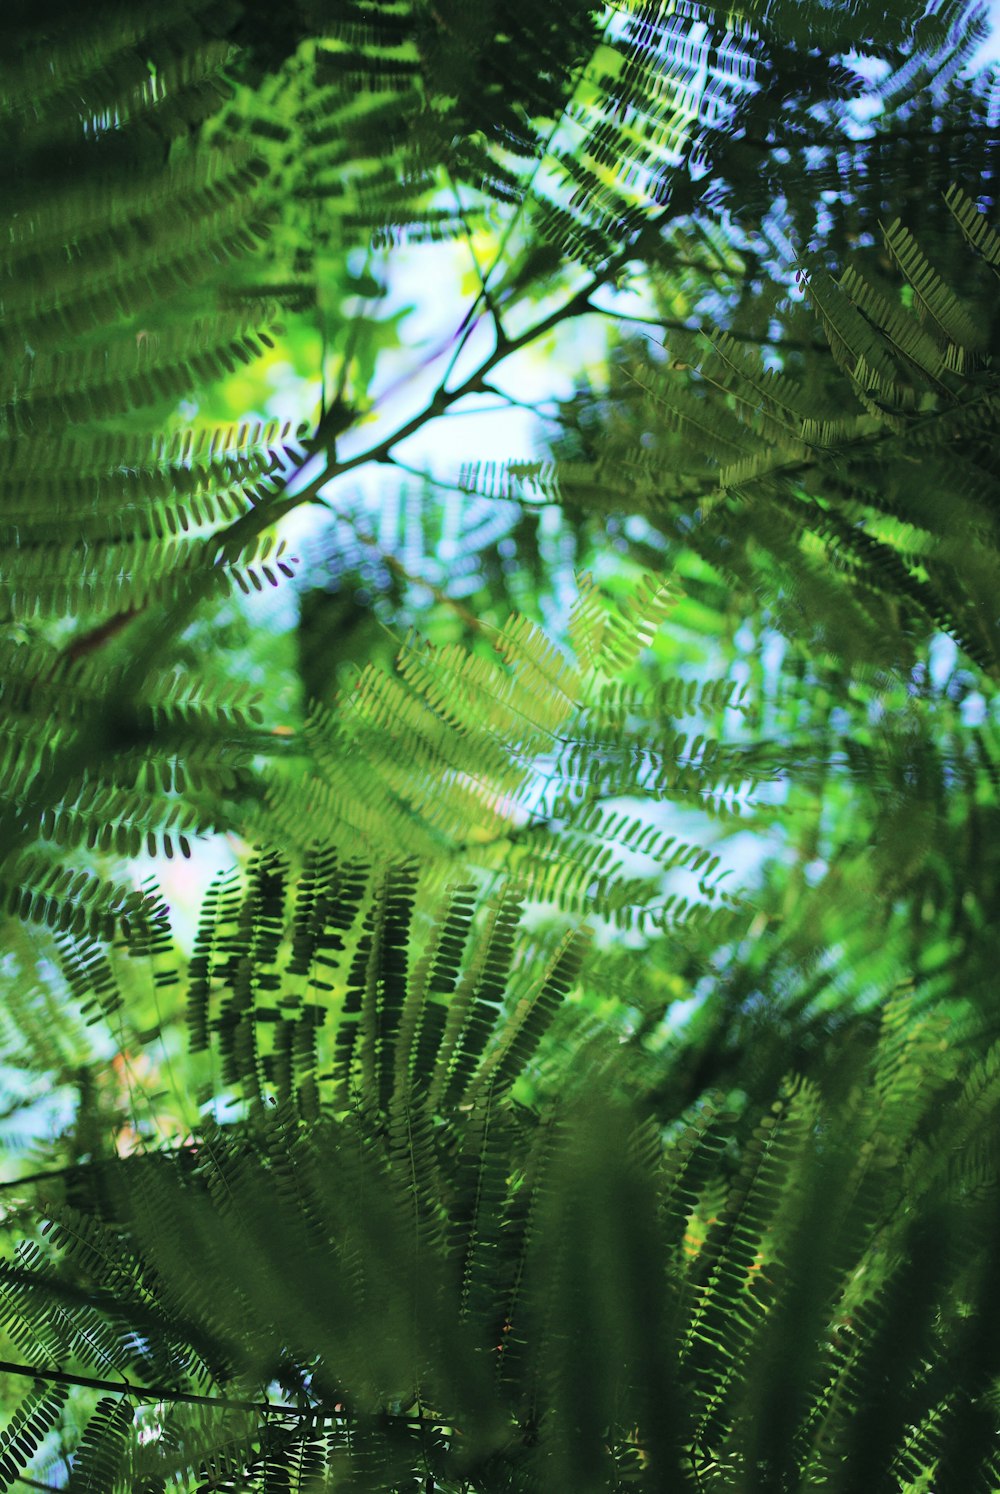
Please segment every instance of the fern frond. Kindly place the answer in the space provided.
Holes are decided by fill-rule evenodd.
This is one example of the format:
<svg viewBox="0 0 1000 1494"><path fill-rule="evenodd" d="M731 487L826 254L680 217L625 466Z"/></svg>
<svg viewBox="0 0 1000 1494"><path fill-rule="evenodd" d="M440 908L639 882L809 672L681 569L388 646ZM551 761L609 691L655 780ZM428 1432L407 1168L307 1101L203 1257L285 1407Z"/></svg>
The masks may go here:
<svg viewBox="0 0 1000 1494"><path fill-rule="evenodd" d="M911 235L898 220L883 231L887 250L910 286L923 320L930 322L937 330L938 335L951 345L948 366L962 368L958 353L980 351L983 345L982 333L955 295L932 268Z"/></svg>
<svg viewBox="0 0 1000 1494"><path fill-rule="evenodd" d="M31 1465L40 1444L60 1418L68 1393L66 1388L61 1386L46 1387L41 1383L29 1393L0 1434L0 1489L4 1494L19 1482L18 1471Z"/></svg>
<svg viewBox="0 0 1000 1494"><path fill-rule="evenodd" d="M986 216L978 207L958 186L953 184L946 194L946 200L968 242L981 254L988 264L994 268L1000 267L1000 238L986 221Z"/></svg>

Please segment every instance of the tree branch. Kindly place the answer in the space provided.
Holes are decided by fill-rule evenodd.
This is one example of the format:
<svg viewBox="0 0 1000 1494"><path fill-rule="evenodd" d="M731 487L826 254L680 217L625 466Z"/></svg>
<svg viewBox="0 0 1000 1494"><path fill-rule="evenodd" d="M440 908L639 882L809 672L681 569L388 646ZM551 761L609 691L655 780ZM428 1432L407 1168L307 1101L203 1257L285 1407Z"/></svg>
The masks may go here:
<svg viewBox="0 0 1000 1494"><path fill-rule="evenodd" d="M490 355L453 391L440 388L424 409L374 445L344 461L329 460L323 470L308 486L290 496L287 485L304 470L304 465L283 479L283 494L258 504L224 529L212 540L214 563L190 578L184 591L168 609L160 625L135 652L116 684L115 702L131 702L159 662L165 647L192 619L198 606L217 586L217 565L235 562L252 543L276 523L305 504L319 501L323 486L368 463L388 463L394 447L443 414L467 395L483 392L487 375L509 356L537 341L562 323L583 315L604 314L592 305L591 296L642 250L643 241L658 234L666 219L685 213L680 191L677 199L649 218L638 237L621 248L566 301L516 337L497 343ZM110 710L106 722L108 741L103 741L90 722L90 736L82 732L70 738L45 771L38 774L19 805L10 807L0 818L0 838L7 866L19 849L33 839L42 810L60 800L100 751L114 752L115 711Z"/></svg>
<svg viewBox="0 0 1000 1494"><path fill-rule="evenodd" d="M724 334L736 342L755 346L806 352L812 355L829 353L829 346L824 342L811 343L795 339L771 338L724 327ZM692 327L683 321L653 316L635 315L612 308L594 306L593 310L600 314L626 323L631 322L667 331L675 331L695 336L702 328Z"/></svg>
<svg viewBox="0 0 1000 1494"><path fill-rule="evenodd" d="M173 1156L196 1153L203 1144L194 1142L150 1153L134 1153L129 1157L100 1157L68 1164L62 1167L28 1174L12 1179L0 1181L0 1193L19 1189L91 1170L119 1166L149 1155L164 1156Z"/></svg>
<svg viewBox="0 0 1000 1494"><path fill-rule="evenodd" d="M297 473L285 479L285 495L260 504L235 520L216 538L216 554L224 561L234 562L254 540L290 513L307 504L321 501L321 490L332 481L370 463L389 463L393 449L468 395L483 392L487 375L501 362L569 320L581 315L600 314L591 304L590 297L632 256L632 248L625 248L558 307L516 337L496 346L472 374L453 390L439 389L425 408L398 427L395 431L349 459L329 461L315 479L293 495L287 493L287 486ZM133 659L119 686L120 698L129 698L147 677L166 642L188 623L199 603L214 589L215 575L203 573L192 579L185 595L173 604L162 626Z"/></svg>
<svg viewBox="0 0 1000 1494"><path fill-rule="evenodd" d="M59 660L69 663L75 662L101 647L110 639L116 636L124 627L144 610L144 604L129 607L113 615L97 625L71 638L61 651Z"/></svg>
<svg viewBox="0 0 1000 1494"><path fill-rule="evenodd" d="M732 143L738 145L745 145L765 153L781 149L790 150L811 148L841 151L857 151L869 146L887 143L909 144L981 135L990 139L993 133L985 122L981 125L971 122L935 129L932 125L910 130L905 128L879 131L875 126L872 134L857 138L828 134L817 136L809 136L794 134L775 135L769 139L744 134Z"/></svg>
<svg viewBox="0 0 1000 1494"><path fill-rule="evenodd" d="M0 1360L0 1374L8 1374L80 1388L93 1389L107 1393L125 1395L135 1400L159 1403L187 1404L227 1410L238 1410L259 1413L275 1412L306 1417L316 1415L316 1408L302 1408L280 1403L205 1396L161 1387L138 1386L126 1381L120 1382L60 1370L50 1367L42 1368Z"/></svg>

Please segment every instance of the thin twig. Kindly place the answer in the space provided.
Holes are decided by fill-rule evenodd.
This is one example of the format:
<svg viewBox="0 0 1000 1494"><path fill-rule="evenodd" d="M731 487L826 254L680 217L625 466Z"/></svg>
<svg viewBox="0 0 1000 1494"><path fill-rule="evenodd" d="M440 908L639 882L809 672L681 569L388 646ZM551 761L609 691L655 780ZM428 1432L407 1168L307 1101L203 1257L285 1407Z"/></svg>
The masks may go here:
<svg viewBox="0 0 1000 1494"><path fill-rule="evenodd" d="M465 241L474 270L480 284L480 295L493 321L498 345L506 345L508 340L493 293L488 285L490 271L484 272L472 242L472 232L465 206L462 202L458 186L448 170L449 180L465 233Z"/></svg>
<svg viewBox="0 0 1000 1494"><path fill-rule="evenodd" d="M0 1182L0 1192L13 1191L96 1168L113 1167L133 1159L117 1156L104 1158L99 1158L68 1164L62 1167L45 1171L40 1171ZM195 1153L200 1149L201 1143L189 1143L180 1146L144 1153L133 1153L132 1157L145 1156L172 1156Z"/></svg>
<svg viewBox="0 0 1000 1494"><path fill-rule="evenodd" d="M126 608L95 626L72 637L60 652L59 661L70 663L78 661L99 648L122 631L128 623L144 611L144 605Z"/></svg>
<svg viewBox="0 0 1000 1494"><path fill-rule="evenodd" d="M770 140L744 134L733 141L736 146L745 145L763 152L785 149L820 149L842 151L854 151L867 146L889 143L907 144L981 135L988 139L993 134L988 125L969 122L961 125L946 126L936 129L932 126L911 130L905 128L879 131L876 126L870 135L853 138L833 135L805 136L793 134L777 135Z"/></svg>
<svg viewBox="0 0 1000 1494"><path fill-rule="evenodd" d="M772 338L725 328L725 335L737 342L754 346L806 352L813 354L829 352L828 344L822 342L812 343L794 339ZM637 315L611 308L593 306L595 312L622 322L632 322L667 331L674 331L696 336L702 329L697 326L693 327L682 321L652 316Z"/></svg>
<svg viewBox="0 0 1000 1494"><path fill-rule="evenodd" d="M107 1393L124 1395L138 1401L185 1404L230 1410L252 1411L258 1413L276 1412L305 1417L316 1415L316 1408L302 1408L280 1403L205 1396L167 1388L135 1385L127 1381L119 1382L46 1367L42 1368L0 1360L0 1374L8 1374L70 1386L97 1390Z"/></svg>

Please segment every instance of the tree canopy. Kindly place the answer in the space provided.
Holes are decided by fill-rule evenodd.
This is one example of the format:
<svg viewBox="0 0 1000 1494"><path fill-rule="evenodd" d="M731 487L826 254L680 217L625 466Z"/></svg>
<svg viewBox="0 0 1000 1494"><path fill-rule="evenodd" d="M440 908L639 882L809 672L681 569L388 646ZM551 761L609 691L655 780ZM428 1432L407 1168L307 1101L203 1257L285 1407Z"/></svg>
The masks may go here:
<svg viewBox="0 0 1000 1494"><path fill-rule="evenodd" d="M998 72L975 62L989 18L967 0L871 5L865 0L614 0L610 5L439 0L166 0L158 6L11 0L0 17L3 404L0 410L0 1076L0 1487L150 1494L607 1490L963 1494L1000 1488L998 880L1000 646ZM526 448L495 456L488 420L525 434Z"/></svg>

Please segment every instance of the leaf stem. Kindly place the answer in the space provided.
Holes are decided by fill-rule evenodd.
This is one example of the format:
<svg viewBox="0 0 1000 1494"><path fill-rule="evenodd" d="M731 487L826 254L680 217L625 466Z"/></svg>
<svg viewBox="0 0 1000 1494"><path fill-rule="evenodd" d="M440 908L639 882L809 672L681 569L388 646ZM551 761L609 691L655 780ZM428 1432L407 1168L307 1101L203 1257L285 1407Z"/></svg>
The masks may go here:
<svg viewBox="0 0 1000 1494"><path fill-rule="evenodd" d="M281 1403L206 1396L160 1387L142 1386L69 1372L50 1367L43 1368L0 1360L0 1374L7 1374L80 1388L92 1389L107 1393L125 1395L138 1401L185 1404L230 1410L250 1411L256 1413L278 1412L310 1418L316 1415L316 1408L301 1408Z"/></svg>

